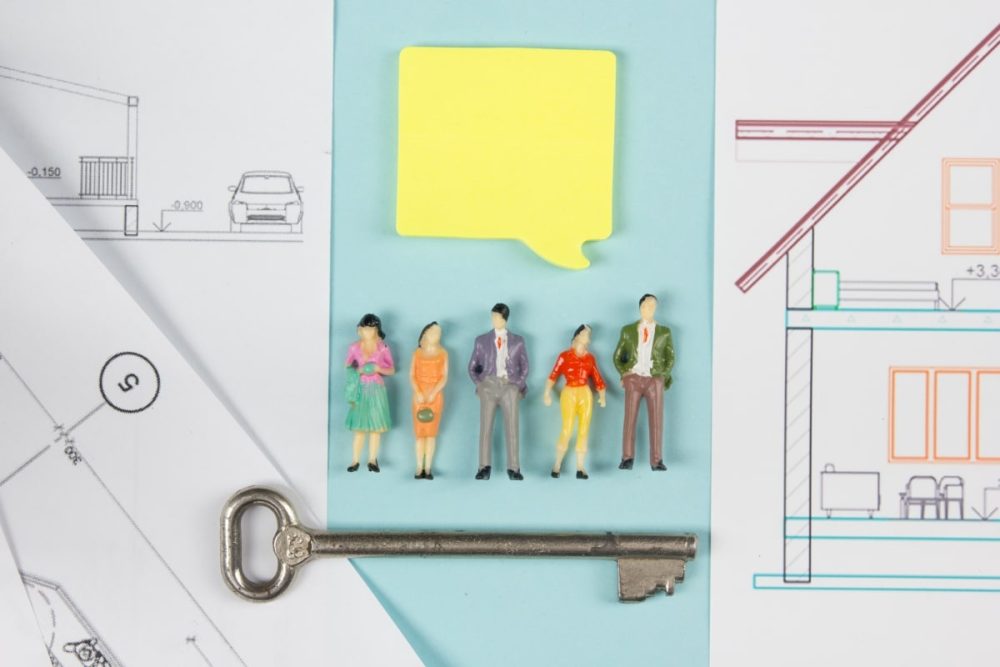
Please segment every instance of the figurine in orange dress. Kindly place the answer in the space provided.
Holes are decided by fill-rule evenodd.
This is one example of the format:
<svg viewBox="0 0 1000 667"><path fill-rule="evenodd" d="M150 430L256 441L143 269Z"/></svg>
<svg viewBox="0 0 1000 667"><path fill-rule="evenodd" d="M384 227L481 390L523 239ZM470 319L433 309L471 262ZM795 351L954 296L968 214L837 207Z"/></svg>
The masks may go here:
<svg viewBox="0 0 1000 667"><path fill-rule="evenodd" d="M565 385L560 394L560 404L562 416L562 429L556 445L556 458L551 474L553 478L559 478L562 462L567 452L575 421L577 422L576 460L577 464L576 479L589 479L584 464L588 446L589 429L592 415L593 393L590 386L591 381L598 393L599 404L602 408L606 406L606 387L595 358L589 351L591 328L584 323L575 330L570 348L562 352L557 359L544 389L543 401L546 406L552 405L552 391L560 375L565 376Z"/></svg>
<svg viewBox="0 0 1000 667"><path fill-rule="evenodd" d="M448 353L440 344L442 331L440 325L435 321L425 326L418 337L418 346L411 359L410 378L413 391L412 411L416 441L416 468L415 479L433 480L432 463L444 403L443 390L447 382L448 374Z"/></svg>

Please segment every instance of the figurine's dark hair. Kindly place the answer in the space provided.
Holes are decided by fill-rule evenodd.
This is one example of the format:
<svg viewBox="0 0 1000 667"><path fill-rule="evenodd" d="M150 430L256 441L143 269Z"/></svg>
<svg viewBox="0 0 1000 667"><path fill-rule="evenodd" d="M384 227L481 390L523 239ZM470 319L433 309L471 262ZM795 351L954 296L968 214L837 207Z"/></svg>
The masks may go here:
<svg viewBox="0 0 1000 667"><path fill-rule="evenodd" d="M586 324L580 324L576 329L573 334L572 339L574 340L579 334L585 330L589 330L592 328Z"/></svg>
<svg viewBox="0 0 1000 667"><path fill-rule="evenodd" d="M436 321L433 321L424 326L420 333L418 337L418 347L420 347L422 343L423 336L430 328L440 324Z"/></svg>
<svg viewBox="0 0 1000 667"><path fill-rule="evenodd" d="M640 298L639 303L640 307L647 299L651 298L658 301L657 297L653 294L649 293L646 293Z"/></svg>
<svg viewBox="0 0 1000 667"><path fill-rule="evenodd" d="M380 318L374 314L370 313L366 313L360 320L357 325L359 327L374 327L377 329L378 337L384 340L386 335L382 329L382 324Z"/></svg>
<svg viewBox="0 0 1000 667"><path fill-rule="evenodd" d="M505 321L509 320L510 309L506 304L502 303L496 303L491 310L492 313L497 313L501 315Z"/></svg>

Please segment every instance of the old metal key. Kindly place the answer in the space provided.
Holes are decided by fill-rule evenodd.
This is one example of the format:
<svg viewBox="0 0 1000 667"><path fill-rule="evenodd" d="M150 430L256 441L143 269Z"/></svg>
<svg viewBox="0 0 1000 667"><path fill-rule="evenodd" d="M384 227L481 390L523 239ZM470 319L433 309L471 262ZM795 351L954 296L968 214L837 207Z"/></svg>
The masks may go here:
<svg viewBox="0 0 1000 667"><path fill-rule="evenodd" d="M592 534L568 533L540 534L456 532L364 532L330 533L316 531L301 526L293 507L283 495L267 487L249 487L234 494L224 506L221 519L221 551L223 575L227 584L235 593L249 600L262 601L275 598L289 586L297 568L314 557L324 555L347 557L378 556L484 556L507 557L587 557L617 560L619 579L618 596L621 601L640 601L660 590L672 596L675 584L683 580L686 562L696 556L697 538L693 535L667 535L602 533ZM272 542L279 566L271 579L263 582L251 580L243 571L241 522L244 512L253 505L265 506L274 513L279 527Z"/></svg>

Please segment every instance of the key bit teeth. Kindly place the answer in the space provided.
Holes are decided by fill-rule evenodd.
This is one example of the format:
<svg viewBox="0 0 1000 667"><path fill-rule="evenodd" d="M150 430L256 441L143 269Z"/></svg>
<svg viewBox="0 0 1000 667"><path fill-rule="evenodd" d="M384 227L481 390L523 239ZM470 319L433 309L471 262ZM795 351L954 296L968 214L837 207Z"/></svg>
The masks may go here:
<svg viewBox="0 0 1000 667"><path fill-rule="evenodd" d="M618 560L619 580L619 599L623 602L634 602L641 601L651 596L658 590L663 590L667 596L674 595L675 583L683 581L685 570L685 561L672 559L640 558L622 558Z"/></svg>

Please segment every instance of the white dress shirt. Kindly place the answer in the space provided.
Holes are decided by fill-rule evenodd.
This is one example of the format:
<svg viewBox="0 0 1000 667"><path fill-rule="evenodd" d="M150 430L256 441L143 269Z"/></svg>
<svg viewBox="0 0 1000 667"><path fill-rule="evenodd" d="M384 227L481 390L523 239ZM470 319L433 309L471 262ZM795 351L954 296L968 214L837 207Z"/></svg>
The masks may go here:
<svg viewBox="0 0 1000 667"><path fill-rule="evenodd" d="M651 377L652 363L652 350L656 326L655 322L648 322L640 321L638 327L638 346L637 363L632 367L632 372L640 376L647 377ZM644 331L648 332L644 342Z"/></svg>
<svg viewBox="0 0 1000 667"><path fill-rule="evenodd" d="M500 330L495 330L495 336L494 345L496 348L496 377L507 378L507 366L508 350L507 331L505 328Z"/></svg>

